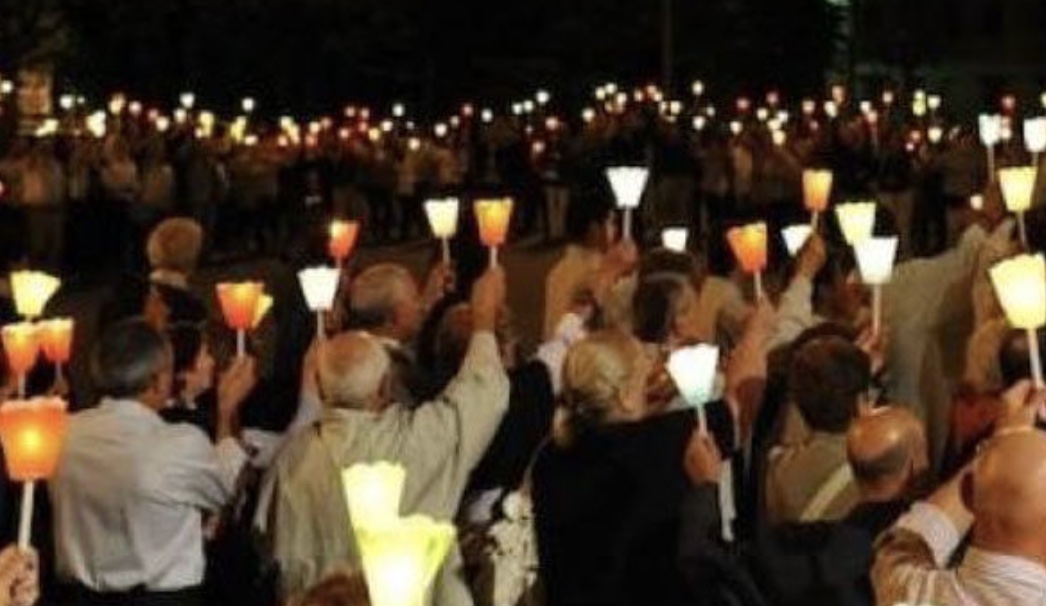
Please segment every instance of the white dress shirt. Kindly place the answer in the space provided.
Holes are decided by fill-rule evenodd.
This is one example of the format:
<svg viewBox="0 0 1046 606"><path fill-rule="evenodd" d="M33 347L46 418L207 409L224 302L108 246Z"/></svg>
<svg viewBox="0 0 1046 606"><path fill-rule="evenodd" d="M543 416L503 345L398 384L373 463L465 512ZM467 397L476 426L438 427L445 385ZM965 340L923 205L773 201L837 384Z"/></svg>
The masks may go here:
<svg viewBox="0 0 1046 606"><path fill-rule="evenodd" d="M202 511L213 511L224 505L232 494L240 471L248 456L234 439L223 440L215 447L199 429L187 424L167 424L156 412L135 401L104 399L98 407L72 415L66 442L55 476L50 482L58 574L100 592L122 591L137 587L152 591L170 591L198 586L203 580L204 570Z"/></svg>

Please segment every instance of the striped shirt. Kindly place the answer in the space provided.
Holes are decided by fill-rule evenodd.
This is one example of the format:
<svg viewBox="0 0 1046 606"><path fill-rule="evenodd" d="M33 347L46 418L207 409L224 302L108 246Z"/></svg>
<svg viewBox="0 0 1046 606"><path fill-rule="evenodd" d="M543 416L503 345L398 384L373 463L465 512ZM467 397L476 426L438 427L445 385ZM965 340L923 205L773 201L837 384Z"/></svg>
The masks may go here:
<svg viewBox="0 0 1046 606"><path fill-rule="evenodd" d="M947 564L963 535L940 509L927 503L919 503L879 540L871 577L878 604L888 606L902 603L941 606L1006 606L1046 604L1046 568L1028 559L990 552L971 547L957 567L949 568Z"/></svg>

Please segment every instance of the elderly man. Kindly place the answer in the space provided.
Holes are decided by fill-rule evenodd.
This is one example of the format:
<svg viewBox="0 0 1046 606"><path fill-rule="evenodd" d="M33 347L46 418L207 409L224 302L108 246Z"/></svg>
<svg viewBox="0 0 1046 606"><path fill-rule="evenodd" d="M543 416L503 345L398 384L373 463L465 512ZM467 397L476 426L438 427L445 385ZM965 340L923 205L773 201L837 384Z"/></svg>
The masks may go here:
<svg viewBox="0 0 1046 606"><path fill-rule="evenodd" d="M858 492L846 455L846 438L848 430L871 379L871 363L868 355L852 343L840 337L829 336L816 338L800 348L792 362L788 379L791 396L803 420L813 433L800 443L781 445L770 452L766 482L766 506L769 519L772 523L803 521L837 520L845 516L858 501Z"/></svg>
<svg viewBox="0 0 1046 606"><path fill-rule="evenodd" d="M231 497L247 456L238 441L238 409L254 385L253 360L241 357L222 378L219 389L217 445L213 445L203 433L190 425L165 423L158 413L171 401L172 359L171 347L161 333L141 319L121 321L108 329L97 343L92 360L94 378L103 397L98 407L73 415L57 471L51 483L58 577L72 584L73 604L150 604L193 605L203 603L200 588L204 576L203 513L219 510Z"/></svg>
<svg viewBox="0 0 1046 606"><path fill-rule="evenodd" d="M940 488L924 502L917 503L880 541L871 575L878 604L912 604L1002 606L1046 603L1046 435L1033 427L1035 418L1046 402L1046 391L1035 392L1030 381L1021 381L1003 397L1007 411L993 438L987 443L971 466ZM972 525L972 544L956 568L948 565Z"/></svg>
<svg viewBox="0 0 1046 606"><path fill-rule="evenodd" d="M755 594L774 606L813 604L828 606L862 606L874 604L868 579L875 538L890 526L922 488L928 467L927 442L922 424L908 409L886 406L856 419L847 435L847 457L860 491L861 502L841 521L789 524L772 528L760 527L751 542L739 546L741 558L726 557L723 546L713 540L719 523L715 505L719 457L712 442L695 435L687 453L687 470L694 487L683 505L681 559L695 592L705 597L714 593ZM720 576L725 567L735 573Z"/></svg>
<svg viewBox="0 0 1046 606"><path fill-rule="evenodd" d="M292 436L272 467L264 484L257 522L269 540L280 567L283 593L292 597L341 567L359 567L359 555L351 532L341 480L341 470L356 463L384 460L398 463L406 467L406 481L400 514L423 513L443 520L454 518L469 475L482 457L507 408L509 386L494 337L495 317L504 297L504 275L500 269L489 270L473 287L471 302L473 331L464 360L457 375L436 399L411 410L390 397L392 363L378 339L362 331L343 334L325 343L318 352L318 386L326 407L321 422ZM463 606L472 602L458 574L460 561L456 554L449 558L434 593L436 605Z"/></svg>
<svg viewBox="0 0 1046 606"><path fill-rule="evenodd" d="M428 278L424 291L420 291L411 273L404 267L389 262L369 267L353 280L350 295L350 327L370 332L385 347L392 364L392 397L397 402L409 406L418 403L428 389L429 377L417 364L413 343L427 311L443 294L445 285L449 277L449 267L442 264L436 266Z"/></svg>

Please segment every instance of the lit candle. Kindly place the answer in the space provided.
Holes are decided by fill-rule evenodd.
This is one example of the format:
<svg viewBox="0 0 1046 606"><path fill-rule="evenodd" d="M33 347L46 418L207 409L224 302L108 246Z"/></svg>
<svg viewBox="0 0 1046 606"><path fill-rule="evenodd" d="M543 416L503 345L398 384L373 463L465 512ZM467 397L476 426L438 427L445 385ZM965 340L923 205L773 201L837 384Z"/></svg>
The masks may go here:
<svg viewBox="0 0 1046 606"><path fill-rule="evenodd" d="M763 296L761 274L767 264L767 228L765 223L760 222L730 229L727 233L727 238L735 256L742 269L753 276L756 300L761 300Z"/></svg>
<svg viewBox="0 0 1046 606"><path fill-rule="evenodd" d="M700 344L695 346L678 349L670 355L667 366L670 375L680 393L688 404L697 410L700 430L703 434L707 432L707 425L704 405L712 400L719 355L718 347Z"/></svg>
<svg viewBox="0 0 1046 606"><path fill-rule="evenodd" d="M846 242L852 246L862 241L872 237L875 225L876 206L875 202L856 202L837 205L835 209L838 222Z"/></svg>
<svg viewBox="0 0 1046 606"><path fill-rule="evenodd" d="M895 237L876 238L872 237L864 240L854 245L854 250L857 261L864 283L872 287L873 295L873 322L872 326L873 334L877 336L881 334L882 314L882 288L891 278L899 240Z"/></svg>
<svg viewBox="0 0 1046 606"><path fill-rule="evenodd" d="M346 221L336 220L331 223L329 230L329 239L328 250L330 255L335 261L340 268L351 254L358 238L360 227L359 221Z"/></svg>
<svg viewBox="0 0 1046 606"><path fill-rule="evenodd" d="M63 375L63 366L70 361L74 326L73 320L68 318L58 318L39 323L39 339L42 350L46 359L55 365L57 379L61 382Z"/></svg>
<svg viewBox="0 0 1046 606"><path fill-rule="evenodd" d="M490 249L490 266L495 267L498 263L497 250L506 242L513 206L512 198L496 199L477 200L474 205L474 211L476 215L481 242Z"/></svg>
<svg viewBox="0 0 1046 606"><path fill-rule="evenodd" d="M994 148L998 143L1002 136L1002 117L998 115L984 114L980 114L978 121L978 128L981 141L986 148L988 173L989 180L993 180L995 176L995 167Z"/></svg>
<svg viewBox="0 0 1046 606"><path fill-rule="evenodd" d="M61 283L59 279L43 272L24 270L11 272L11 287L17 313L27 319L31 320L41 316L47 303L59 288Z"/></svg>
<svg viewBox="0 0 1046 606"><path fill-rule="evenodd" d="M246 331L253 328L259 303L263 293L263 284L259 282L243 282L239 283L219 283L216 287L217 294L223 315L228 326L237 332L237 356L241 357L245 355L246 346L245 341Z"/></svg>
<svg viewBox="0 0 1046 606"><path fill-rule="evenodd" d="M829 170L822 170L808 169L803 171L802 178L804 205L812 214L811 224L814 230L818 228L819 215L828 208L833 180L833 173Z"/></svg>
<svg viewBox="0 0 1046 606"><path fill-rule="evenodd" d="M274 298L263 291L259 297L256 305L251 327L252 330L256 330L260 325L271 310L274 303Z"/></svg>
<svg viewBox="0 0 1046 606"><path fill-rule="evenodd" d="M313 267L301 270L298 274L299 282L303 292L308 308L316 313L318 338L324 338L324 312L332 310L340 279L340 272L337 268L321 267Z"/></svg>
<svg viewBox="0 0 1046 606"><path fill-rule="evenodd" d="M784 228L781 232L789 254L793 257L797 256L800 251L813 232L813 227L808 224L797 224Z"/></svg>
<svg viewBox="0 0 1046 606"><path fill-rule="evenodd" d="M1037 172L1036 166L1028 167L1015 167L1000 169L998 173L1000 188L1002 192L1007 209L1017 215L1018 229L1021 243L1027 248L1028 243L1024 215L1031 207L1034 195Z"/></svg>
<svg viewBox="0 0 1046 606"><path fill-rule="evenodd" d="M1028 151L1032 154L1033 158L1032 164L1037 167L1039 163L1039 155L1046 150L1046 117L1040 117L1025 119L1023 128L1025 145Z"/></svg>
<svg viewBox="0 0 1046 606"><path fill-rule="evenodd" d="M623 209L624 214L623 225L623 239L632 239L632 213L639 205L648 179L649 171L643 167L618 166L606 169L606 173L617 202L617 207Z"/></svg>
<svg viewBox="0 0 1046 606"><path fill-rule="evenodd" d="M23 551L30 546L30 533L36 481L47 479L54 473L64 441L67 425L66 403L61 398L38 398L31 400L16 400L5 402L0 408L0 441L2 441L8 474L15 481L24 482L19 524L18 545Z"/></svg>
<svg viewBox="0 0 1046 606"><path fill-rule="evenodd" d="M429 587L456 538L453 524L437 522L424 516L412 516L397 520L392 525L357 530L356 535L371 603L375 606L424 606Z"/></svg>
<svg viewBox="0 0 1046 606"><path fill-rule="evenodd" d="M685 253L687 249L689 230L683 227L675 227L662 230L661 239L663 247L678 253Z"/></svg>
<svg viewBox="0 0 1046 606"><path fill-rule="evenodd" d="M0 331L9 369L17 377L17 393L20 398L24 398L26 394L26 375L35 366L40 350L40 344L37 326L31 323L25 322L4 326Z"/></svg>
<svg viewBox="0 0 1046 606"><path fill-rule="evenodd" d="M434 236L440 239L441 243L443 263L447 264L451 262L449 242L456 232L458 225L460 204L457 198L427 200L425 204L425 209L430 226Z"/></svg>
<svg viewBox="0 0 1046 606"><path fill-rule="evenodd" d="M398 518L401 497L405 483L406 471L402 465L381 461L370 464L356 464L342 471L342 483L353 529L389 525Z"/></svg>
<svg viewBox="0 0 1046 606"><path fill-rule="evenodd" d="M1046 258L1042 253L1035 255L1021 255L1002 262L991 267L990 276L1000 303L1011 325L1027 332L1033 379L1037 388L1044 388L1043 373L1036 331L1046 325Z"/></svg>

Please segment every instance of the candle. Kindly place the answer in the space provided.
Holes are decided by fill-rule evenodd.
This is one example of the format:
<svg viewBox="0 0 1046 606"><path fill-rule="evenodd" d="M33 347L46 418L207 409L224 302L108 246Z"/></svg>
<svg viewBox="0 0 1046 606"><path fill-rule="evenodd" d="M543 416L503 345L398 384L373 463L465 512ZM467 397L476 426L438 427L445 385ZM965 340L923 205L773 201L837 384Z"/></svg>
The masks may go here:
<svg viewBox="0 0 1046 606"><path fill-rule="evenodd" d="M1037 166L1015 167L1000 169L998 173L999 183L1007 209L1017 215L1018 229L1021 243L1027 248L1028 243L1024 215L1031 207L1034 197L1037 174Z"/></svg>
<svg viewBox="0 0 1046 606"><path fill-rule="evenodd" d="M874 202L855 202L853 203L841 204L835 207L837 219L845 240L852 246L871 237L874 231L875 224L876 206Z"/></svg>
<svg viewBox="0 0 1046 606"><path fill-rule="evenodd" d="M873 296L873 334L877 336L881 333L882 303L882 286L890 281L898 247L898 240L895 236L883 238L869 238L854 245L855 254L862 277L865 284L872 286Z"/></svg>
<svg viewBox="0 0 1046 606"><path fill-rule="evenodd" d="M511 198L482 200L475 201L474 208L482 243L490 249L490 264L492 268L497 265L497 249L505 243L513 208L513 202Z"/></svg>
<svg viewBox="0 0 1046 606"><path fill-rule="evenodd" d="M727 232L727 239L740 266L747 273L752 274L754 279L756 299L760 301L763 297L761 275L767 264L767 228L765 223L760 222L733 228Z"/></svg>
<svg viewBox="0 0 1046 606"><path fill-rule="evenodd" d="M322 338L324 334L324 312L332 310L340 279L340 272L337 268L319 267L302 269L298 274L299 282L303 292L308 308L316 313L317 321L317 337Z"/></svg>
<svg viewBox="0 0 1046 606"><path fill-rule="evenodd" d="M623 237L628 240L632 238L632 211L639 206L649 175L649 170L643 167L625 166L607 168L606 174L614 194L618 207L624 211Z"/></svg>
<svg viewBox="0 0 1046 606"><path fill-rule="evenodd" d="M1025 120L1023 125L1025 145L1027 150L1033 155L1033 165L1038 166L1038 155L1046 150L1046 117L1036 117Z"/></svg>
<svg viewBox="0 0 1046 606"><path fill-rule="evenodd" d="M817 230L819 218L820 213L826 210L828 206L833 182L833 173L829 170L822 170L808 169L803 171L802 178L804 205L812 214L812 227Z"/></svg>
<svg viewBox="0 0 1046 606"><path fill-rule="evenodd" d="M375 606L424 606L429 587L455 539L455 529L452 524L437 522L424 516L411 516L384 527L357 530L356 535L371 603Z"/></svg>
<svg viewBox="0 0 1046 606"><path fill-rule="evenodd" d="M18 397L25 397L26 393L25 379L27 374L35 365L39 354L40 346L38 330L34 324L25 322L4 326L0 333L7 359L9 369L18 379Z"/></svg>
<svg viewBox="0 0 1046 606"><path fill-rule="evenodd" d="M381 461L371 464L356 464L342 471L342 483L353 529L387 526L398 518L401 497L405 482L406 472L402 465Z"/></svg>
<svg viewBox="0 0 1046 606"><path fill-rule="evenodd" d="M797 224L782 229L781 233L789 253L793 257L797 256L799 252L812 234L814 228L809 224Z"/></svg>
<svg viewBox="0 0 1046 606"><path fill-rule="evenodd" d="M987 161L988 177L990 181L995 178L995 168L994 147L1001 141L1003 128L1002 121L1002 117L998 115L981 114L978 119L978 128L980 139L986 149L987 155Z"/></svg>
<svg viewBox="0 0 1046 606"><path fill-rule="evenodd" d="M270 311L274 303L274 298L270 295L268 293L262 292L258 299L253 318L251 328L253 330L257 329Z"/></svg>
<svg viewBox="0 0 1046 606"><path fill-rule="evenodd" d="M997 264L990 269L990 276L998 299L1010 323L1015 327L1026 331L1028 337L1032 374L1037 388L1044 388L1043 373L1036 331L1046 324L1046 258L1042 253L1035 255L1021 255Z"/></svg>
<svg viewBox="0 0 1046 606"><path fill-rule="evenodd" d="M334 220L330 225L328 250L329 254L336 262L339 267L344 264L345 260L350 256L355 245L358 237L360 226L359 222L355 221L348 221Z"/></svg>
<svg viewBox="0 0 1046 606"><path fill-rule="evenodd" d="M30 532L34 497L35 481L49 478L55 471L64 441L67 425L66 403L61 398L39 398L31 400L17 400L5 402L0 408L0 434L9 476L16 481L24 482L19 527L18 544L21 549L28 549L30 542Z"/></svg>
<svg viewBox="0 0 1046 606"><path fill-rule="evenodd" d="M677 388L687 403L698 411L699 427L702 432L707 432L707 426L704 405L712 399L719 356L718 347L702 344L678 349L670 355L667 366L670 375Z"/></svg>
<svg viewBox="0 0 1046 606"><path fill-rule="evenodd" d="M678 253L685 253L687 249L689 230L682 227L675 227L662 230L661 239L663 247Z"/></svg>
<svg viewBox="0 0 1046 606"><path fill-rule="evenodd" d="M237 357L245 355L245 332L253 328L259 303L263 293L263 284L259 282L242 282L240 283L220 283L216 286L217 294L224 318L228 326L237 332Z"/></svg>
<svg viewBox="0 0 1046 606"><path fill-rule="evenodd" d="M449 264L451 260L450 255L449 241L456 233L458 225L460 204L457 198L427 200L425 204L425 209L430 226L434 236L440 239L441 243L443 262Z"/></svg>
<svg viewBox="0 0 1046 606"><path fill-rule="evenodd" d="M58 318L39 323L39 341L45 357L48 361L55 365L56 377L60 382L63 377L63 366L70 361L74 326L73 320L68 318Z"/></svg>
<svg viewBox="0 0 1046 606"><path fill-rule="evenodd" d="M47 303L60 286L61 281L57 278L43 272L24 270L11 272L11 287L17 313L25 318L30 320L41 316Z"/></svg>

